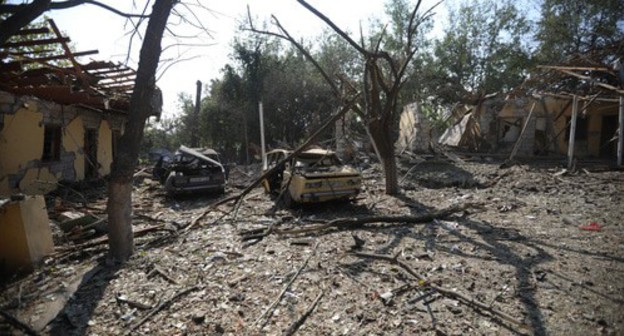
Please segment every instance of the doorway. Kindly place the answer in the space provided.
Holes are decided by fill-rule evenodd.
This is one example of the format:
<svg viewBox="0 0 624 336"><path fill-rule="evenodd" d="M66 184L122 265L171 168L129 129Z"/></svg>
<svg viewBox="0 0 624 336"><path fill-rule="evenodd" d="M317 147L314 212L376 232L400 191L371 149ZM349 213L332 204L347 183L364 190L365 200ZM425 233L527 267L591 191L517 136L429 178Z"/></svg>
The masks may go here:
<svg viewBox="0 0 624 336"><path fill-rule="evenodd" d="M600 151L599 153L602 158L606 158L615 159L617 156L617 140L615 137L616 132L618 128L618 115L602 115L602 121L600 137Z"/></svg>
<svg viewBox="0 0 624 336"><path fill-rule="evenodd" d="M84 140L84 146L85 168L85 179L98 178L97 147L97 131L94 129L85 129Z"/></svg>

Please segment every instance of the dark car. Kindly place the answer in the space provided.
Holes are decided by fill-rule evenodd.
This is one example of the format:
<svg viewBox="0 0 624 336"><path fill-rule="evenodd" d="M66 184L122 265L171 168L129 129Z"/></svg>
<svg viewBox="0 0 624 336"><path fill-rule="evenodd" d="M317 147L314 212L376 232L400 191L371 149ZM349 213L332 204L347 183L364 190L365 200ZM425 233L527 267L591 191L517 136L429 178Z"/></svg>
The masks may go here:
<svg viewBox="0 0 624 336"><path fill-rule="evenodd" d="M204 192L221 194L225 192L226 179L225 170L220 161L218 153L211 149L195 149L184 146L180 146L171 160L167 160L165 156L161 157L154 168L154 176L159 179L164 186L168 194L175 195L189 193L199 193Z"/></svg>

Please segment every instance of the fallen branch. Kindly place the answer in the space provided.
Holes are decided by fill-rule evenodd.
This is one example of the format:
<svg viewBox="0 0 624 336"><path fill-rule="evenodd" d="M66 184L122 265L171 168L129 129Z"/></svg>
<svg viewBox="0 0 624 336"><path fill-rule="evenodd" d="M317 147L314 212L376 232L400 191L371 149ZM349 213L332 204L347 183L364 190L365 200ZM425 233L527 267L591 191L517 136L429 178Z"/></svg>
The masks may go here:
<svg viewBox="0 0 624 336"><path fill-rule="evenodd" d="M300 229L288 229L284 230L273 228L272 232L282 235L291 235L327 231L343 229L363 226L367 224L380 223L398 224L402 226L413 224L421 224L428 223L436 219L443 219L455 213L479 206L475 204L463 204L465 205L452 206L448 208L418 216L375 216L359 218L340 218L332 220L324 224L314 226Z"/></svg>
<svg viewBox="0 0 624 336"><path fill-rule="evenodd" d="M169 282L175 285L178 285L178 282L174 279L169 276L166 272L159 267L158 266L154 266L154 268L147 274L147 278L149 278L156 274L160 275L162 277Z"/></svg>
<svg viewBox="0 0 624 336"><path fill-rule="evenodd" d="M268 321L269 316L271 315L275 307L281 300L284 295L288 289L306 266L310 258L314 255L314 252L319 244L317 243L314 248L311 254L307 258L290 280L284 287L278 296L274 301L256 320L253 324L259 324L259 329L261 329L265 326Z"/></svg>
<svg viewBox="0 0 624 336"><path fill-rule="evenodd" d="M289 336L294 335L297 330L301 327L307 318L314 310L324 295L324 291L322 290L313 302L303 314L293 323L289 326L289 328L284 331L283 335L285 336Z"/></svg>
<svg viewBox="0 0 624 336"><path fill-rule="evenodd" d="M104 235L103 237L81 244L79 244L66 248L60 250L60 252L65 252L86 249L84 248L89 248L101 245L108 243L109 237ZM133 232L134 238L139 237L147 234L152 232L165 231L172 232L172 230L163 225L155 225L138 230Z"/></svg>
<svg viewBox="0 0 624 336"><path fill-rule="evenodd" d="M178 293L168 300L160 304L150 312L138 322L128 330L127 335L131 333L135 330L142 325L154 315L171 304L172 303L181 297L200 288L197 286L193 286Z"/></svg>
<svg viewBox="0 0 624 336"><path fill-rule="evenodd" d="M399 266L419 280L419 285L426 286L433 289L446 297L452 298L462 302L470 306L476 307L517 325L522 328L527 328L526 324L507 314L475 299L467 296L461 293L446 289L426 281L427 280L415 271L406 263L398 259L398 254L394 256L375 254L360 252L354 252L353 254L360 257L383 260L388 261Z"/></svg>
<svg viewBox="0 0 624 336"><path fill-rule="evenodd" d="M16 327L28 335L33 335L35 336L39 334L33 329L29 326L23 322L19 320L10 314L4 311L0 310L0 316L1 316L8 322L12 325Z"/></svg>
<svg viewBox="0 0 624 336"><path fill-rule="evenodd" d="M242 241L246 241L258 239L261 240L265 237L269 235L273 232L274 222L272 222L266 229L258 233L250 234L243 237L242 236Z"/></svg>

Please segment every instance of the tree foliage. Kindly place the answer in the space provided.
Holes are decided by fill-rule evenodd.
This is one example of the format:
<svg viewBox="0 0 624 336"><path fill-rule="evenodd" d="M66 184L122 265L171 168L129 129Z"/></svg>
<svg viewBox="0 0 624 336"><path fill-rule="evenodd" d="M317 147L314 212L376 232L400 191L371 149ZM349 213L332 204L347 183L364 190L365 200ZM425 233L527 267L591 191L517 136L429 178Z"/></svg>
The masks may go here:
<svg viewBox="0 0 624 336"><path fill-rule="evenodd" d="M448 104L473 101L478 95L508 90L520 84L528 73L531 57L527 41L530 31L529 23L521 11L511 2L499 2L491 0L481 1L470 0L462 3L449 13L449 23L442 38L435 41L433 51L434 57L433 66L427 74L430 82L429 94L435 96L439 102Z"/></svg>
<svg viewBox="0 0 624 336"><path fill-rule="evenodd" d="M537 56L542 64L558 64L573 58L585 58L585 60L594 61L610 62L624 53L624 3L620 0L543 0L541 8L541 14L535 36L539 43Z"/></svg>

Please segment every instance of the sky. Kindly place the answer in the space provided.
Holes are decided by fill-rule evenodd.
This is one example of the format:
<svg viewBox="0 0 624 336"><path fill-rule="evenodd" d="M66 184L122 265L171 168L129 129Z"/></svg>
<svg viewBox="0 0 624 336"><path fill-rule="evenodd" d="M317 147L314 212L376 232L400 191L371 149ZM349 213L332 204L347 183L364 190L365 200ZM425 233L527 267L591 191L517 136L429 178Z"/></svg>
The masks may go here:
<svg viewBox="0 0 624 336"><path fill-rule="evenodd" d="M269 20L271 15L275 15L286 29L295 37L317 37L327 25L294 0L232 0L218 1L186 0L187 8L179 5L175 8L182 16L195 24L199 23L207 30L196 28L187 23L180 23L180 18L171 18L169 27L179 38L166 37L163 43L164 50L157 84L163 92L164 104L163 108L165 117L178 114L178 94L182 92L195 96L196 80L202 81L205 89L210 80L220 77L220 70L228 63L232 40L242 20L246 18L248 7L257 24ZM129 50L131 55L128 65L136 69L141 39L134 38L130 49L130 36L133 28L126 19L94 5L82 5L73 8L55 11L49 14L55 21L58 27L70 37L75 51L99 50L98 54L80 58L81 62L88 63L90 59L125 63ZM327 16L341 28L353 32L359 32L360 26L366 28L371 17L382 17L384 10L384 0L308 0L309 3ZM139 13L143 11L144 1L124 1L125 7L118 1L104 1L103 2L126 12ZM434 0L424 0L421 8L427 9L436 3ZM443 17L445 10L441 5L436 11L439 17ZM142 3L141 7L133 8L132 3ZM147 13L152 9L148 6Z"/></svg>

